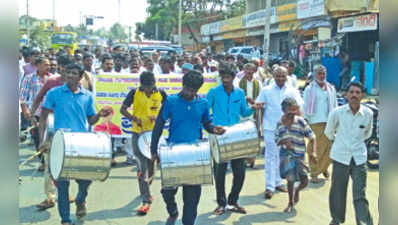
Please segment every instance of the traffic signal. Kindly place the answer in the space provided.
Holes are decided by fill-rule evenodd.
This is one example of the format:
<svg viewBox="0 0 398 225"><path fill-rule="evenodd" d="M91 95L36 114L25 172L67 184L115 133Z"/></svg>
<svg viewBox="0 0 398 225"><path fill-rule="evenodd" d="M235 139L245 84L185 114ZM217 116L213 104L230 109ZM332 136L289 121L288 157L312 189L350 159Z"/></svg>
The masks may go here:
<svg viewBox="0 0 398 225"><path fill-rule="evenodd" d="M86 26L91 25L93 25L93 18L86 18Z"/></svg>

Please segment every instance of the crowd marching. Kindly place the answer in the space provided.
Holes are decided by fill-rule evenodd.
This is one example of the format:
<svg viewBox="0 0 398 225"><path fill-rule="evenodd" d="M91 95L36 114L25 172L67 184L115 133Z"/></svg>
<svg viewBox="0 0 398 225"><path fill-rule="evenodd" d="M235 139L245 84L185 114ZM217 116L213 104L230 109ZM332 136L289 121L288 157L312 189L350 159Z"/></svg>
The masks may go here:
<svg viewBox="0 0 398 225"><path fill-rule="evenodd" d="M44 188L47 198L36 206L41 210L54 207L57 200L62 225L70 225L70 202L76 202L76 217L86 216L86 199L91 180L76 179L79 186L76 198L69 196L69 179L53 180L48 168L49 147L45 140L46 121L50 114L54 114L54 130L67 129L72 132L103 131L121 135L120 128L110 122L91 128L101 117L105 118L120 113L132 122L132 138L112 138L112 167L116 164L114 157L117 150L124 149L127 153L126 164L132 164L137 161L138 183L143 205L136 212L141 215L149 213L153 199L150 188L155 171L154 162L161 160L158 147L165 124L169 122L167 142L175 144L193 142L203 139L203 129L214 135L223 135L227 127L239 124L243 118L250 118L260 124L257 128L265 143L264 160L264 199L270 199L278 192L288 192L288 202L285 212L290 213L299 201L300 192L309 182L318 183L322 181L320 174L326 179L331 178L329 205L331 220L330 225L345 223L346 194L349 177L353 180L353 197L357 224L373 224L366 197L366 147L364 141L371 136L373 112L359 104L365 94L362 84L351 81L346 91L347 105L337 106L336 89L326 81L327 71L323 65L314 66L312 81L303 90L299 90L298 80L294 73L295 65L294 61L284 60L265 69L259 59L248 60L240 56L211 54L204 51L194 54L184 53L180 55L166 54L156 51L146 54L116 46L109 50L98 47L92 54L88 49L79 49L72 53L70 48L41 50L36 48L24 48L20 49L19 74L19 95L21 140L25 138L23 134L28 133L40 155L41 165L39 170L44 172ZM240 193L244 185L246 168L255 166L255 157L231 159L227 162L214 162L215 195L217 203L213 214L220 215L228 211L246 214L246 209L238 203ZM131 89L118 112L106 106L96 111L93 93L97 74L139 74L139 87ZM201 194L201 185L182 185L183 203L182 224L194 225ZM168 214L166 225L175 224L179 214L175 197L178 187L168 187L161 190ZM168 74L180 75L182 79L182 89L178 94L170 95L156 86L156 78ZM145 157L139 149L138 142L139 135L146 131L152 131L150 148L151 158ZM203 97L197 94L204 82L204 74L218 74L218 84ZM225 180L229 163L232 170L233 179L231 192L226 197ZM331 176L328 169L331 163L333 167ZM286 179L287 187L281 182ZM305 159L308 154L308 167Z"/></svg>

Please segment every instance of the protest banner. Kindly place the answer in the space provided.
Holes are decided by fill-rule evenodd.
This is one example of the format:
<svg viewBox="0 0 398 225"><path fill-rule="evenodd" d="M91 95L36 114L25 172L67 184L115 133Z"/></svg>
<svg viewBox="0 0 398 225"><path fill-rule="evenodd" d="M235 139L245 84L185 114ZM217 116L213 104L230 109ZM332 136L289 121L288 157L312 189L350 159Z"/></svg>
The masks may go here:
<svg viewBox="0 0 398 225"><path fill-rule="evenodd" d="M131 89L139 87L139 74L99 74L95 76L94 88L95 106L97 111L105 106L111 106L114 111L114 115L106 119L111 121L115 130L120 128L122 134L112 134L113 137L131 137L132 130L131 132L132 125L130 120L121 115L120 110L124 100ZM171 74L167 75L155 75L156 83L157 88L165 91L169 95L176 94L182 90L182 76L179 74ZM204 97L212 87L216 86L218 82L217 80L218 74L204 74L204 83L198 93L200 96ZM103 125L105 127L105 120L101 119L94 127Z"/></svg>

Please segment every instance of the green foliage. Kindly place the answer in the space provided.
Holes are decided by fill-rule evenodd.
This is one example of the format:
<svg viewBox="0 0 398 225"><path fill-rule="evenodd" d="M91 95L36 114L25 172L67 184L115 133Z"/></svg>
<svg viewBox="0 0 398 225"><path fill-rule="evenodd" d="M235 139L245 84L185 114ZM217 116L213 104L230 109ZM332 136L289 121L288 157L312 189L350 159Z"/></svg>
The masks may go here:
<svg viewBox="0 0 398 225"><path fill-rule="evenodd" d="M245 11L246 7L246 0L197 0L193 1L187 0L182 0L182 24L187 27L190 31L196 30L196 31L200 30L201 25L226 18L242 15ZM178 18L179 0L147 0L148 4L147 11L149 15L145 22L146 23L136 23L136 36L143 34L144 37L148 39L155 39L155 27L158 23L158 39L163 40L170 40L172 32L178 27Z"/></svg>
<svg viewBox="0 0 398 225"><path fill-rule="evenodd" d="M128 37L129 36L125 33L124 29L121 24L117 23L115 23L110 29L110 37L114 40L119 40L120 42L125 41Z"/></svg>

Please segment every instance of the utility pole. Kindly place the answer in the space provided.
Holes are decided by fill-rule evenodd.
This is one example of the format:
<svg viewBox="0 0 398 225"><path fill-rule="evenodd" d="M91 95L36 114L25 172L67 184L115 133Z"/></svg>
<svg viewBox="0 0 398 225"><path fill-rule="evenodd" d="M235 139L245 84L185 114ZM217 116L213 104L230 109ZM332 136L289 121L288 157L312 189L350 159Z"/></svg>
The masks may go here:
<svg viewBox="0 0 398 225"><path fill-rule="evenodd" d="M55 0L53 0L52 9L52 18L54 22L55 20Z"/></svg>
<svg viewBox="0 0 398 225"><path fill-rule="evenodd" d="M265 0L266 6L266 13L264 29L264 36L263 55L263 68L267 68L269 59L269 53L270 35L271 17L271 0Z"/></svg>
<svg viewBox="0 0 398 225"><path fill-rule="evenodd" d="M131 42L131 28L133 27L129 26L128 27L128 38L130 44Z"/></svg>
<svg viewBox="0 0 398 225"><path fill-rule="evenodd" d="M179 13L178 28L179 41L178 42L179 45L182 46L182 0L179 0Z"/></svg>
<svg viewBox="0 0 398 225"><path fill-rule="evenodd" d="M159 39L158 34L158 23L156 23L155 26L155 39L158 40L159 40L158 37Z"/></svg>
<svg viewBox="0 0 398 225"><path fill-rule="evenodd" d="M120 25L121 23L121 0L118 0L118 21Z"/></svg>
<svg viewBox="0 0 398 225"><path fill-rule="evenodd" d="M29 0L26 1L26 6L27 10L26 15L25 23L27 35L27 45L29 46L30 41L29 40L30 36L29 23Z"/></svg>

